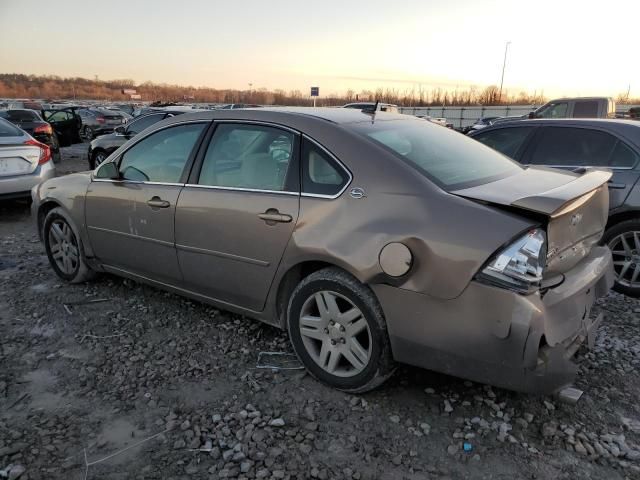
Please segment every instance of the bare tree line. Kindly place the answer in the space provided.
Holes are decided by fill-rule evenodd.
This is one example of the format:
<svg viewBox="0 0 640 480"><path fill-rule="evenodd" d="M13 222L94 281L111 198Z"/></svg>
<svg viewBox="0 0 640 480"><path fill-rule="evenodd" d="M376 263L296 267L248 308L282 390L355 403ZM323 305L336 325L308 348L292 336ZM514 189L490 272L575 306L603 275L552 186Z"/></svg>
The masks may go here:
<svg viewBox="0 0 640 480"><path fill-rule="evenodd" d="M310 93L297 90L268 90L263 88L244 90L172 85L163 83L145 82L137 85L132 79L101 80L77 77L67 78L51 75L0 74L0 98L32 98L45 99L126 101L130 97L122 93L122 89L135 89L144 101L209 103L252 103L264 105L311 105ZM374 90L362 90L358 92L350 89L343 94L332 94L319 97L316 103L320 106L333 106L356 101L379 101L405 106L456 106L517 104L526 105L538 105L544 103L546 99L542 92L532 94L523 91L516 94L504 90L501 99L497 85L491 85L484 88L472 87L461 89L450 89L434 88L430 90L413 89L378 88ZM629 94L620 94L617 99L620 103L640 103L640 99L629 98Z"/></svg>

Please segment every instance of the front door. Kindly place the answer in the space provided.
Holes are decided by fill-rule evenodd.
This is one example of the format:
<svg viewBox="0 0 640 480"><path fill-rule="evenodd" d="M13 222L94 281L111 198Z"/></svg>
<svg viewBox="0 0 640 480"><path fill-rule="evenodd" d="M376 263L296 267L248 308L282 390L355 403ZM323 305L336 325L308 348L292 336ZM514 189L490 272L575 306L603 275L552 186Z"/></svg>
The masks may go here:
<svg viewBox="0 0 640 480"><path fill-rule="evenodd" d="M61 146L69 146L74 142L78 132L76 131L77 125L74 115L69 111L57 110L58 111L50 110L44 110L43 113L44 118L52 127L55 132Z"/></svg>
<svg viewBox="0 0 640 480"><path fill-rule="evenodd" d="M176 204L183 185L183 176L188 167L190 158L207 124L203 123L187 123L163 129L145 137L128 149L117 159L121 178L116 180L98 178L102 168L98 169L86 195L86 218L88 234L93 251L104 265L172 284L179 283L182 277L178 265L175 248L174 225Z"/></svg>
<svg viewBox="0 0 640 480"><path fill-rule="evenodd" d="M179 262L187 288L221 302L256 311L262 311L274 276L297 220L299 207L299 171L296 159L297 134L273 126L233 123L221 123L216 129L201 162L196 165L189 184L181 191L176 212L176 245Z"/></svg>

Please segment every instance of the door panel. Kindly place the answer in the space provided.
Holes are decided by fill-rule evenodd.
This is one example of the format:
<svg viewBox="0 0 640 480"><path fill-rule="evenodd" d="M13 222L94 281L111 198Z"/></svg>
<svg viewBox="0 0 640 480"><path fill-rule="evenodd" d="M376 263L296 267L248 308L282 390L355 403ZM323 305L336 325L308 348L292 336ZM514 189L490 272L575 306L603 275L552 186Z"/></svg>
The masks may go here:
<svg viewBox="0 0 640 480"><path fill-rule="evenodd" d="M89 238L95 254L103 263L124 269L168 283L175 283L181 280L181 276L174 245L174 223L175 207L182 186L144 184L140 183L96 181L90 185L86 198L86 219ZM149 205L148 201L156 198L169 204L164 208Z"/></svg>
<svg viewBox="0 0 640 480"><path fill-rule="evenodd" d="M273 278L297 220L300 197L296 194L250 192L186 186L181 193L176 214L176 246L186 288L216 299L256 311L262 311ZM273 221L259 217L266 212L290 216L289 222Z"/></svg>
<svg viewBox="0 0 640 480"><path fill-rule="evenodd" d="M46 121L50 123L57 136L61 146L67 146L72 144L76 136L76 120L74 116L71 112L60 110L54 111L50 110L42 111Z"/></svg>

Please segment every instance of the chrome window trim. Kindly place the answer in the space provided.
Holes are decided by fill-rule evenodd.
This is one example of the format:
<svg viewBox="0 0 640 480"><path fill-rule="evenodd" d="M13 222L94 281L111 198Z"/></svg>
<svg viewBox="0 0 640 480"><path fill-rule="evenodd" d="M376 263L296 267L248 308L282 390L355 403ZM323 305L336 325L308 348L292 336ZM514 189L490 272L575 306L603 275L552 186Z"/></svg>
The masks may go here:
<svg viewBox="0 0 640 480"><path fill-rule="evenodd" d="M285 191L280 191L257 189L238 187L214 186L210 185L190 184L185 184L184 187L192 187L204 189L222 190L229 191L240 191L256 193L282 194L287 195L299 196L301 194L299 192Z"/></svg>
<svg viewBox="0 0 640 480"><path fill-rule="evenodd" d="M335 199L339 197L344 193L351 183L353 179L353 176L348 168L334 155L317 141L307 135L303 133L302 136L305 139L311 142L323 151L338 164L341 169L348 175L348 180L340 191L333 195L306 193L302 190L302 185L300 186L301 190L301 196L304 197L316 198L331 199ZM305 161L301 157L300 168L303 168L302 162Z"/></svg>
<svg viewBox="0 0 640 480"><path fill-rule="evenodd" d="M212 121L216 124L230 123L239 124L250 124L268 126L288 131L301 136L301 132L291 127L271 122L255 120L229 119L215 119Z"/></svg>
<svg viewBox="0 0 640 480"><path fill-rule="evenodd" d="M161 182L143 181L125 180L127 179L120 180L106 179L92 178L92 182L116 183L136 184L151 185L174 186L178 186L182 187L186 185L183 183Z"/></svg>

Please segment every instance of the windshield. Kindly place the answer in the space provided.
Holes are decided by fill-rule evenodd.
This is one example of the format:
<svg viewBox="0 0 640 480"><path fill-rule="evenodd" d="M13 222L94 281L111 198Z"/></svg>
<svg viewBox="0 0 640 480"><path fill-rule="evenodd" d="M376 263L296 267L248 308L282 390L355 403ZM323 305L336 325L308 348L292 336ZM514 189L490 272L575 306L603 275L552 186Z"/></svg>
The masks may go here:
<svg viewBox="0 0 640 480"><path fill-rule="evenodd" d="M454 131L423 120L395 120L393 121L379 121L372 124L356 124L353 128L367 138L380 145L411 165L445 190L455 190L491 182L520 172L523 168L505 156L474 140Z"/></svg>

